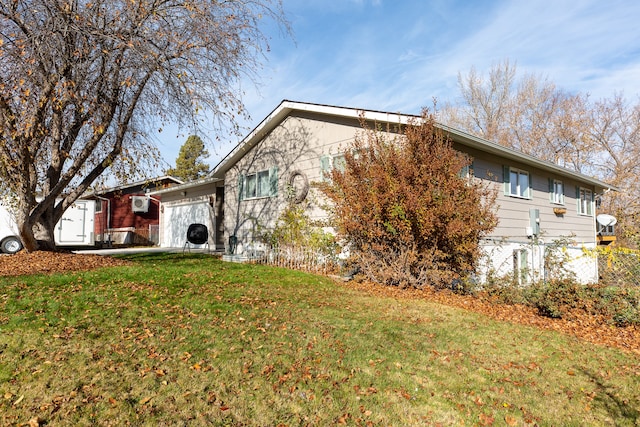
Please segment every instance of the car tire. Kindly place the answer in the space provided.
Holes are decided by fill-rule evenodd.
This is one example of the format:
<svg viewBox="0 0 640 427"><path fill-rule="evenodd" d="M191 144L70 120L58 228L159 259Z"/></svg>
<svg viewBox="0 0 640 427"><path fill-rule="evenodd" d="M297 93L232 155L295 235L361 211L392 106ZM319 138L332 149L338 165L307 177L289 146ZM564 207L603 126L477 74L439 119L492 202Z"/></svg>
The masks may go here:
<svg viewBox="0 0 640 427"><path fill-rule="evenodd" d="M23 246L19 238L11 236L4 239L0 244L0 250L4 253L10 254L14 254L21 250Z"/></svg>

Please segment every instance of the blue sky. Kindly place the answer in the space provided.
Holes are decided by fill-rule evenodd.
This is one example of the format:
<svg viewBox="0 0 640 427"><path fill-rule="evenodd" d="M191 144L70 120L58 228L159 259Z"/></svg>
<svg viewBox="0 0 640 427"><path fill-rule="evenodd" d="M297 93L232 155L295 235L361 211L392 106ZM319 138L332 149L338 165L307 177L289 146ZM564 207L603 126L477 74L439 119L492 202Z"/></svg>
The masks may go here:
<svg viewBox="0 0 640 427"><path fill-rule="evenodd" d="M491 66L506 59L517 65L518 75L532 73L548 79L564 90L587 93L597 100L621 92L631 101L637 101L640 90L640 1L633 0L284 0L284 8L293 30L293 37L288 37L275 28L265 30L271 38L271 50L267 53L257 86L250 82L243 82L244 99L252 119L244 124L247 133L284 99L404 113L419 113L422 107L431 105L434 98L441 104L459 102L460 93L457 84L458 73L466 74L473 66L480 74L487 74ZM165 129L160 148L166 161L173 164L181 146L189 130ZM221 135L222 141L209 148L212 167L237 144L240 138Z"/></svg>

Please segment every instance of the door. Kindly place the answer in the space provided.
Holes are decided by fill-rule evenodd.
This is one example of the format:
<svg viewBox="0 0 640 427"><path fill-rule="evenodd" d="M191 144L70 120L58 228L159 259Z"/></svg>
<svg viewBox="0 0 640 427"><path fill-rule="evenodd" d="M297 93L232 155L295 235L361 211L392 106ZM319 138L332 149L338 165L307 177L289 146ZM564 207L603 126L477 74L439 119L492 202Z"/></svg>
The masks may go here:
<svg viewBox="0 0 640 427"><path fill-rule="evenodd" d="M178 204L163 203L164 209L162 231L163 234L162 245L164 247L182 248L186 241L187 231L190 224L196 223L205 224L210 230L210 206L208 200L206 200L190 203L176 203Z"/></svg>
<svg viewBox="0 0 640 427"><path fill-rule="evenodd" d="M95 210L95 205L94 201L84 200L78 200L70 207L65 211L62 217L55 227L55 237L56 244L64 246L85 245L94 245L93 225Z"/></svg>

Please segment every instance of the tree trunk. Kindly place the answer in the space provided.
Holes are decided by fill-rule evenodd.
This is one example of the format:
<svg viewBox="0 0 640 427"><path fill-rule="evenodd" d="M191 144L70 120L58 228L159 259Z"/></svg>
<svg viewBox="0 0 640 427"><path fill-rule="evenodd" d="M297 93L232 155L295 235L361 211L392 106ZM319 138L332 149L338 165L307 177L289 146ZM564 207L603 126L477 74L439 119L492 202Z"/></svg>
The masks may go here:
<svg viewBox="0 0 640 427"><path fill-rule="evenodd" d="M36 241L38 246L38 250L47 251L56 251L56 245L54 237L55 227L55 223L53 223L49 220L45 221L43 220L45 216L44 214L39 221L32 227Z"/></svg>
<svg viewBox="0 0 640 427"><path fill-rule="evenodd" d="M38 250L38 243L35 237L32 229L27 218L26 222L19 219L17 219L19 235L23 245L23 249L28 252L32 252Z"/></svg>
<svg viewBox="0 0 640 427"><path fill-rule="evenodd" d="M51 251L55 251L56 247L54 237L54 231L56 222L53 215L53 206L48 209L41 215L37 218L32 218L30 214L31 210L27 203L19 203L16 215L16 222L18 227L18 231L25 251L30 252L40 250Z"/></svg>

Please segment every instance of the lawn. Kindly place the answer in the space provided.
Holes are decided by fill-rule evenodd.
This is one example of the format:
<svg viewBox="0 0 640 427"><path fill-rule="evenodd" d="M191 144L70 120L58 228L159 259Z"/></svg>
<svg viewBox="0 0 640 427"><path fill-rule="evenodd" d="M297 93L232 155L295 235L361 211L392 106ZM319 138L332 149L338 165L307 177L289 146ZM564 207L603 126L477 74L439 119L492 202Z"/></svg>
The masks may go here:
<svg viewBox="0 0 640 427"><path fill-rule="evenodd" d="M229 264L205 255L150 254L128 256L133 265L74 273L0 278L0 425L9 425L223 425L290 426L309 425L468 425L527 426L640 425L640 358L634 354L592 344L558 333L489 319L480 314L422 300L375 296L323 277L264 266Z"/></svg>

